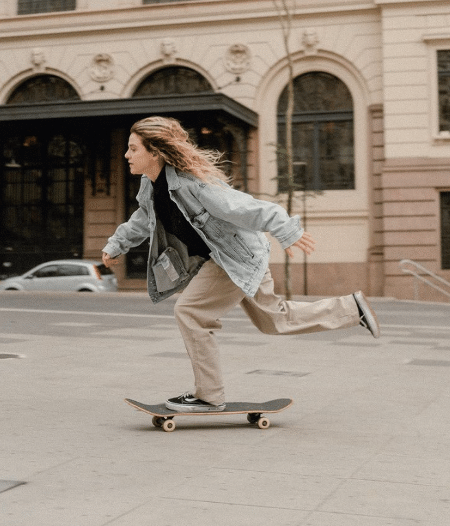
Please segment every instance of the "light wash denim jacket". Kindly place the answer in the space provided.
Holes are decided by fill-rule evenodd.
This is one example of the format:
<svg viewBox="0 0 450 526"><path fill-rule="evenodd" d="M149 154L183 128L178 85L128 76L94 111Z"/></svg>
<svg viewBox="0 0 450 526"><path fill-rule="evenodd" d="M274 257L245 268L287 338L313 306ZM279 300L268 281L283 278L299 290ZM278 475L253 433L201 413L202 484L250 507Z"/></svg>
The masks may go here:
<svg viewBox="0 0 450 526"><path fill-rule="evenodd" d="M256 199L250 195L234 189L224 183L216 184L206 183L191 175L175 170L172 166L166 165L165 170L170 196L186 218L199 234L211 250L210 257L227 272L232 281L248 296L254 296L268 266L270 245L263 232L268 232L279 241L284 250L299 239L303 233L298 216L289 217L286 211L278 204ZM148 292L153 302L157 303L185 287L205 261L198 257L189 257L186 246L174 236L165 232L161 224L156 218L153 205L153 184L144 174L141 180L140 189L136 198L140 206L132 215L128 221L120 225L103 250L113 258L128 252L131 247L137 246L149 237L150 249L148 263ZM172 289L158 293L152 268L158 256L168 245L177 249L187 271L187 278Z"/></svg>

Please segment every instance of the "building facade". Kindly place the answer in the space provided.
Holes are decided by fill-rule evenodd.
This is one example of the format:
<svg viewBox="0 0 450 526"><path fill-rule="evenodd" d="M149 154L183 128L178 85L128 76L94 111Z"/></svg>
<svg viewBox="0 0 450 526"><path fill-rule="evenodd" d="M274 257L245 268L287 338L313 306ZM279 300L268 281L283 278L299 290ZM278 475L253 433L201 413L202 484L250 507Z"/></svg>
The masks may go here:
<svg viewBox="0 0 450 526"><path fill-rule="evenodd" d="M99 258L107 238L136 207L135 196L140 179L130 176L124 161L129 127L139 118L158 113L179 119L200 146L219 149L225 153L226 168L235 186L258 197L286 204L285 139L288 83L292 71L294 99L292 130L296 189L292 212L299 213L317 240L316 252L306 260L298 253L292 263L293 293L319 295L345 294L359 288L372 295L412 298L415 293L412 277L399 270L400 260L413 259L445 279L450 279L450 6L445 0L291 0L289 18L276 0L0 0L0 133L3 152L0 170L0 275L20 272L39 262L57 257ZM147 250L145 243L123 258L117 272L121 290L143 290ZM284 252L273 242L271 267L282 292ZM444 299L438 293L420 289L421 299Z"/></svg>

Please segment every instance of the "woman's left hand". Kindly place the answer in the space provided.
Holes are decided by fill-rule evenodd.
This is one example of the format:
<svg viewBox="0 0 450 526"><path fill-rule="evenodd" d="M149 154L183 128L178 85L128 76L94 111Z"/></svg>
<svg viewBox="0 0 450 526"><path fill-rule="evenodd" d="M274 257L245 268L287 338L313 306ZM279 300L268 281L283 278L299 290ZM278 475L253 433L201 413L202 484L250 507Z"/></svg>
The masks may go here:
<svg viewBox="0 0 450 526"><path fill-rule="evenodd" d="M285 251L291 259L294 255L291 247L296 247L300 249L308 255L312 254L315 249L315 241L311 234L307 232L304 232L301 238L289 247L285 249Z"/></svg>

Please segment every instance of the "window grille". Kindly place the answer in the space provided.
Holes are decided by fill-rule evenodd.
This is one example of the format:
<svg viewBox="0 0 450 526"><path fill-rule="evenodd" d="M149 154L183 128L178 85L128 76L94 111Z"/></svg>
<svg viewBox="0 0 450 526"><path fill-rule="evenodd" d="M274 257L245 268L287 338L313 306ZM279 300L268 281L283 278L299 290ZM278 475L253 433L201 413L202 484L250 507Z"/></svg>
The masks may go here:
<svg viewBox="0 0 450 526"><path fill-rule="evenodd" d="M52 75L37 75L26 80L19 85L12 93L7 101L7 104L31 104L43 102L51 102L69 100L79 100L79 97L74 88L67 82L59 77Z"/></svg>
<svg viewBox="0 0 450 526"><path fill-rule="evenodd" d="M450 131L450 50L437 50L438 72L438 90L439 112L439 131Z"/></svg>
<svg viewBox="0 0 450 526"><path fill-rule="evenodd" d="M71 11L76 9L76 0L18 0L18 15L22 15L42 13L65 11Z"/></svg>
<svg viewBox="0 0 450 526"><path fill-rule="evenodd" d="M86 149L82 140L79 136L69 133L54 133L55 124L50 124L32 132L14 134L3 128L0 133L0 229L2 235L0 242L0 259L6 251L15 266L14 273L21 273L38 263L47 260L69 257L82 253L83 241L83 215L85 156Z"/></svg>
<svg viewBox="0 0 450 526"><path fill-rule="evenodd" d="M132 97L147 97L163 95L173 95L178 94L212 92L212 87L206 79L196 71L186 67L179 67L171 66L159 70L151 74L144 79L137 88Z"/></svg>

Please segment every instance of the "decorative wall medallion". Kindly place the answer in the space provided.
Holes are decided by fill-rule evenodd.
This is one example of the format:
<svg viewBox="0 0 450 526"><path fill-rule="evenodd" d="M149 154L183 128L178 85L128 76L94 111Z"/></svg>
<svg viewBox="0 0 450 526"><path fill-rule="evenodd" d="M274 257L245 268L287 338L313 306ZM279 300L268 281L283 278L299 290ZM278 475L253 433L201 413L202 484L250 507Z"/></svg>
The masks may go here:
<svg viewBox="0 0 450 526"><path fill-rule="evenodd" d="M228 71L234 74L238 75L243 73L249 69L250 65L250 61L251 57L250 52L248 47L242 44L236 44L229 47L226 53L225 60L225 66Z"/></svg>
<svg viewBox="0 0 450 526"><path fill-rule="evenodd" d="M103 54L97 54L93 59L89 71L90 76L94 81L102 83L107 81L114 77L114 62L112 58L109 54L101 53Z"/></svg>
<svg viewBox="0 0 450 526"><path fill-rule="evenodd" d="M33 69L37 70L41 70L44 68L44 64L46 60L44 52L41 48L34 48L31 53L31 62L33 65Z"/></svg>
<svg viewBox="0 0 450 526"><path fill-rule="evenodd" d="M176 45L174 40L170 38L166 38L162 40L160 46L160 50L162 58L165 63L171 63L175 62L177 50Z"/></svg>

